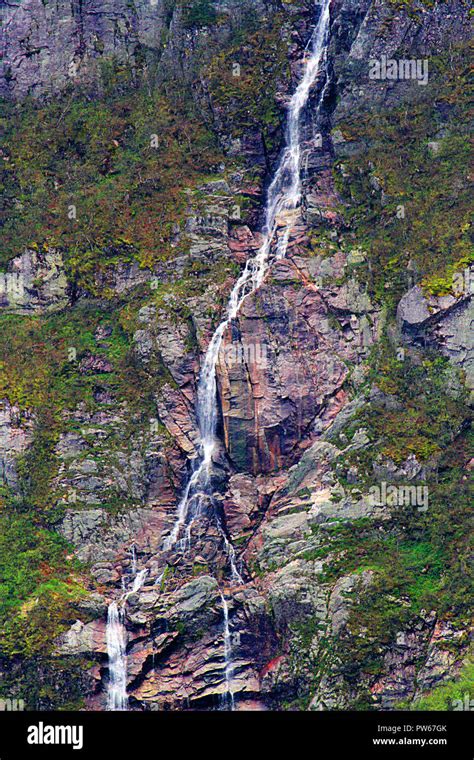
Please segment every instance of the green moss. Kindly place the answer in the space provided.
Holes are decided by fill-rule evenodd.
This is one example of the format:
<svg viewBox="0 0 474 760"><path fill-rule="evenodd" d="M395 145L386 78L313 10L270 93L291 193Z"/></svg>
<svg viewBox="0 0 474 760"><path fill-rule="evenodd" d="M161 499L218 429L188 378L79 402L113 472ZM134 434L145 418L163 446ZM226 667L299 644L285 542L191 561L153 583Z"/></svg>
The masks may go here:
<svg viewBox="0 0 474 760"><path fill-rule="evenodd" d="M222 159L212 135L195 116L189 102L181 102L175 109L162 93L129 87L127 91L92 100L85 96L72 99L65 96L47 103L31 102L5 106L2 124L6 132L2 177L5 200L2 213L4 243L0 265L23 251L25 246L34 244L60 248L63 252L66 270L73 288L85 287L93 294L107 295L107 291L98 287L108 269L119 262L138 260L141 266L147 266L181 252L174 242L176 225L182 221L186 203L184 189L198 183Z"/></svg>
<svg viewBox="0 0 474 760"><path fill-rule="evenodd" d="M38 652L45 655L50 651L58 634L74 621L73 604L85 591L81 583L78 564L67 557L68 545L58 534L43 527L41 521L32 515L10 514L3 512L0 516L0 616L1 626L0 650L2 654L29 656Z"/></svg>
<svg viewBox="0 0 474 760"><path fill-rule="evenodd" d="M44 408L39 411L39 418L35 428L32 442L23 456L19 457L16 463L16 468L19 479L19 489L20 499L16 506L17 510L29 512L35 511L50 522L55 522L62 514L51 499L50 486L53 478L57 471L55 449L58 439L58 424L52 413Z"/></svg>
<svg viewBox="0 0 474 760"><path fill-rule="evenodd" d="M264 27L246 34L245 39L233 44L213 58L206 71L210 96L214 106L226 124L230 125L231 133L234 138L242 138L250 132L261 132L268 151L276 148L281 135L281 123L282 115L275 99L276 88L283 79L289 76L287 52L287 47L282 38L281 26L284 21L283 15L274 15Z"/></svg>
<svg viewBox="0 0 474 760"><path fill-rule="evenodd" d="M376 386L384 393L396 398L398 405L393 411L368 402L355 417L347 433L350 437L360 426L366 430L372 443L370 447L361 452L355 452L344 458L347 463L356 465L361 472L361 476L369 479L373 461L382 455L400 465L410 455L415 455L418 461L425 461L433 455L437 455L452 442L460 428L470 416L466 394L460 391L455 397L449 390L453 376L453 369L445 358L427 353L410 355L407 351L404 359L400 360L396 349L384 338L372 353L368 381Z"/></svg>
<svg viewBox="0 0 474 760"><path fill-rule="evenodd" d="M217 20L217 13L215 8L215 4L213 0L182 0L183 10L183 23L186 28L198 28L213 25Z"/></svg>
<svg viewBox="0 0 474 760"><path fill-rule="evenodd" d="M80 710L85 708L84 697L87 677L84 671L93 664L78 657L72 657L64 658L43 656L36 654L28 657L17 657L7 660L0 655L0 667L2 667L2 696L6 695L24 699L26 710Z"/></svg>
<svg viewBox="0 0 474 760"><path fill-rule="evenodd" d="M402 709L422 710L439 711L465 710L470 709L470 701L473 697L474 685L474 665L472 661L465 664L458 676L454 679L439 685L422 697L411 704L401 703L398 707Z"/></svg>
<svg viewBox="0 0 474 760"><path fill-rule="evenodd" d="M431 610L436 610L438 619L448 620L455 627L466 629L470 615L469 603L472 572L469 567L469 529L471 493L464 471L470 456L469 437L466 432L447 447L440 461L437 482L429 482L429 508L423 513L411 508L393 508L390 519L380 522L365 520L337 526L327 531L331 556L320 581L333 583L335 579L352 572L371 571L371 579L367 586L358 591L357 602L351 610L347 629L337 640L332 664L347 684L359 688L361 683L368 683L386 673L385 654L395 642L397 633L420 623L420 618ZM466 641L462 638L452 645L461 653ZM368 692L365 706L351 705L356 709L366 709L372 703ZM422 709L418 702L415 709Z"/></svg>
<svg viewBox="0 0 474 760"><path fill-rule="evenodd" d="M375 109L369 113L354 113L353 117L338 125L353 152L347 151L336 170L336 184L346 203L341 210L356 237L358 245L368 252L368 263L360 269L373 297L386 304L394 311L401 296L412 283L422 281L430 293L443 294L451 291L453 271L469 260L472 254L472 230L470 214L470 193L468 173L470 151L468 127L468 74L465 62L466 51L462 46L453 49L449 55L430 58L430 92L419 93L419 87L416 100L393 109ZM437 142L437 150L430 148L432 142Z"/></svg>
<svg viewBox="0 0 474 760"><path fill-rule="evenodd" d="M436 296L454 295L461 290L468 290L468 288L463 280L464 276L464 272L474 260L474 252L454 264L448 265L443 276L433 275L424 278L421 283L424 290L429 294ZM467 232L469 226L464 230ZM459 284L462 287L458 288Z"/></svg>

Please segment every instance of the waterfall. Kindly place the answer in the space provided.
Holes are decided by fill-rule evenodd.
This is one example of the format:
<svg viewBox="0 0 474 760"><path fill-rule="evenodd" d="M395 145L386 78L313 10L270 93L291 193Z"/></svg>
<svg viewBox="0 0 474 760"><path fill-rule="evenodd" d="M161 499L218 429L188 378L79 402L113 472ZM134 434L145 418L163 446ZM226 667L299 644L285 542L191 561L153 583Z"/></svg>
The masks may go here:
<svg viewBox="0 0 474 760"><path fill-rule="evenodd" d="M235 707L235 703L231 680L233 670L231 637L229 623L229 616L228 605L223 593L220 591L223 613L223 630L224 652L225 680L225 684L226 690L223 696L222 702L224 707L233 711Z"/></svg>
<svg viewBox="0 0 474 760"><path fill-rule="evenodd" d="M137 573L133 581L132 588L126 595L125 600L127 599L129 595L136 592L140 590L148 574L148 570L145 569Z"/></svg>
<svg viewBox="0 0 474 760"><path fill-rule="evenodd" d="M324 64L324 84L319 93L314 120L317 124L321 107L329 81L326 66L330 16L330 0L323 0L318 20L306 50L303 75L289 103L284 147L272 181L268 189L263 230L263 241L255 256L247 261L231 292L224 317L211 338L202 366L198 385L196 413L200 438L199 452L193 463L191 475L178 506L175 522L163 545L165 550L171 549L178 541L181 531L185 528L184 546L190 543L192 522L199 516L206 501L212 501L212 485L211 480L213 456L218 444L216 433L218 413L216 368L220 349L225 332L238 313L244 299L261 285L271 262L285 257L292 228L295 224L302 195L301 164L301 115L308 103L310 93ZM129 596L140 589L146 578L148 570L137 571L136 548L131 549L133 586L127 591L123 580L123 594L118 603L114 601L108 607L106 634L109 674L107 706L109 710L124 710L128 708L125 608ZM225 692L222 703L230 710L234 709L235 701L232 685L233 665L228 603L220 591L223 613L223 631L225 678ZM216 513L216 524L223 541L235 583L244 583L237 568L234 548L228 539L221 518ZM161 583L162 574L154 583Z"/></svg>
<svg viewBox="0 0 474 760"><path fill-rule="evenodd" d="M308 44L303 75L289 103L285 146L273 179L268 189L262 244L254 258L248 260L230 295L225 316L212 336L201 368L197 397L197 418L200 437L200 449L182 498L178 505L176 520L170 533L164 541L164 549L169 550L176 544L183 528L187 527L184 548L190 539L190 526L194 518L199 514L204 498L211 496L211 472L213 455L217 446L216 431L218 413L216 367L223 336L230 323L237 315L243 300L260 286L272 260L285 257L292 226L301 198L301 137L300 133L301 115L308 102L310 93L321 69L321 62L325 67L329 34L330 0L323 0L318 21ZM219 518L217 518L218 528L223 538L232 571L232 578L237 582L243 582L236 566L234 552ZM315 117L317 121L327 85L327 71L324 69L325 83L320 93Z"/></svg>
<svg viewBox="0 0 474 760"><path fill-rule="evenodd" d="M148 574L148 570L137 571L135 546L132 550L132 571L134 575L131 589L123 594L118 603L114 600L108 607L106 633L106 638L109 672L107 709L112 711L119 710L127 710L128 706L127 685L127 666L126 645L127 637L124 618L125 606L130 595L140 590Z"/></svg>
<svg viewBox="0 0 474 760"><path fill-rule="evenodd" d="M107 707L108 710L126 710L128 705L128 699L126 689L126 675L127 671L126 662L126 633L123 619L124 615L123 608L119 608L118 604L114 601L109 605L107 618L106 637L109 666L108 698Z"/></svg>

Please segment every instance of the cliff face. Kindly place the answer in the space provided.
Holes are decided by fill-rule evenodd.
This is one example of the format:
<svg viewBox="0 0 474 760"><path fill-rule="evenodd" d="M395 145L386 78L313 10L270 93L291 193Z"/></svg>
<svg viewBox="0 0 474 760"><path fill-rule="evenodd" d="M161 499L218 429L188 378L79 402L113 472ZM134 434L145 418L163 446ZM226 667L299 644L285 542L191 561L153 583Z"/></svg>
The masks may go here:
<svg viewBox="0 0 474 760"><path fill-rule="evenodd" d="M42 96L58 92L76 78L90 82L97 80L100 61L112 56L134 69L140 49L159 52L162 36L168 22L166 4L143 2L138 3L118 2L64 2L44 3L39 0L18 3L3 3L2 18L4 29L3 49L5 54L2 81L2 93L19 99L27 95Z"/></svg>
<svg viewBox="0 0 474 760"><path fill-rule="evenodd" d="M217 368L220 448L213 460L213 492L193 522L186 546L165 547L199 444L196 398L200 364L237 276L261 244L265 193L284 141L285 107L302 73L306 45L318 14L311 0L294 2L47 2L3 4L5 61L1 83L9 124L4 152L5 240L0 287L1 414L0 461L5 587L1 668L7 684L34 707L106 709L111 670L106 608L126 590L127 688L131 709L215 709L234 700L237 709L381 709L428 704L426 694L455 678L461 686L468 649L467 570L468 393L472 389L471 300L464 76L468 10L462 2L417 5L343 0L332 3L327 86L319 78L304 112L302 130L303 202L292 220L286 258L273 261L261 286L249 296L224 335ZM415 78L369 78L370 61L414 60ZM241 579L232 579L230 561L234 555Z"/></svg>
<svg viewBox="0 0 474 760"><path fill-rule="evenodd" d="M205 50L209 37L222 41L250 15L256 15L264 21L282 5L272 0L258 0L254 2L239 0L188 3L171 0L124 0L64 2L44 3L40 0L27 0L26 2L2 3L3 45L4 63L0 86L2 95L15 98L42 97L59 93L69 85L82 83L101 88L102 66L112 59L136 76L145 66L153 69L156 64L183 71L189 67L195 42L201 51ZM218 18L223 29L212 28Z"/></svg>

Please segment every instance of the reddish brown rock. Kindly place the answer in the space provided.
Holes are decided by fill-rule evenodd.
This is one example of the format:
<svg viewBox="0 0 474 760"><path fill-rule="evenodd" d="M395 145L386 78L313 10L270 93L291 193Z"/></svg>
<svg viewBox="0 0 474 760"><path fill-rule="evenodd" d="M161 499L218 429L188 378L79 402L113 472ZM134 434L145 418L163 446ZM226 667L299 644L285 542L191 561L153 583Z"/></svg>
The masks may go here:
<svg viewBox="0 0 474 760"><path fill-rule="evenodd" d="M305 272L291 260L277 261L271 268L262 287L244 301L238 318L226 333L218 370L226 448L237 470L255 473L268 473L289 465L321 429L321 416L330 419L344 401L343 385L350 364L357 364L374 338L372 324L365 315L372 309L365 291L349 283L331 293L319 289ZM356 308L361 317L354 316ZM336 312L341 321L336 323Z"/></svg>
<svg viewBox="0 0 474 760"><path fill-rule="evenodd" d="M113 369L112 365L106 358L93 355L89 355L80 361L79 367L79 371L84 374L110 373Z"/></svg>

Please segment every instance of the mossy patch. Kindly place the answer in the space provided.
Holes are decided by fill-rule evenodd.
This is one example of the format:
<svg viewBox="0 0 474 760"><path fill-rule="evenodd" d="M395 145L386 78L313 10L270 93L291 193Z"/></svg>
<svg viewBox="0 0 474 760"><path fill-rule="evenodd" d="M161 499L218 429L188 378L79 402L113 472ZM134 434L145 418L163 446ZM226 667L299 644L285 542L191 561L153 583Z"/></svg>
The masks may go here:
<svg viewBox="0 0 474 760"><path fill-rule="evenodd" d="M16 105L6 104L2 120L5 136L2 178L4 187L2 264L21 253L27 245L61 248L70 282L76 287L84 287L94 294L97 290L98 273L118 263L136 260L143 267L181 252L174 240L186 207L185 189L203 180L222 158L213 136L197 118L188 100L172 106L162 93L143 88L94 100L86 96L62 97L46 103L27 101Z"/></svg>
<svg viewBox="0 0 474 760"><path fill-rule="evenodd" d="M355 235L358 243L369 254L363 275L373 296L394 310L400 298L410 285L422 281L429 293L442 294L451 291L453 271L466 265L472 258L472 230L470 206L469 167L471 151L468 128L469 90L465 50L462 46L453 49L450 54L430 58L430 81L426 93L419 94L416 102L390 109L374 109L367 113L358 113L338 125L347 143L342 149L345 154L336 165L335 176L336 184L346 205L340 209Z"/></svg>
<svg viewBox="0 0 474 760"><path fill-rule="evenodd" d="M0 515L1 530L0 535L0 616L1 626L0 650L3 655L15 655L30 656L36 653L46 656L54 644L54 638L74 620L73 605L85 592L80 574L80 566L68 554L68 545L58 534L44 527L41 520L34 514L9 514L3 511Z"/></svg>

